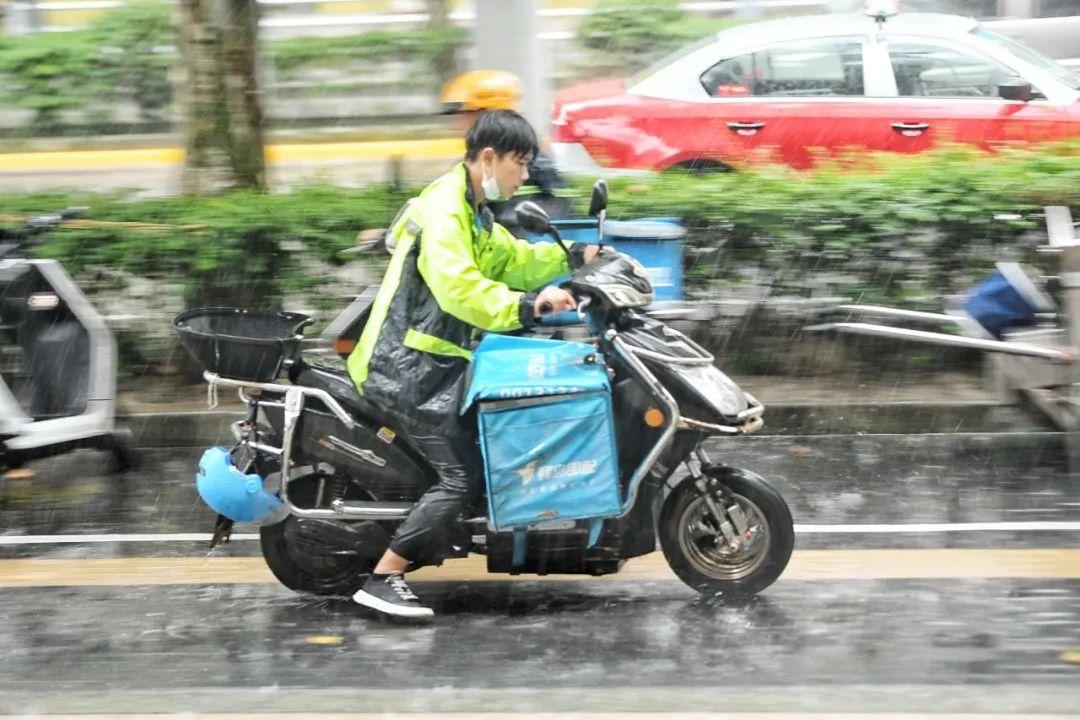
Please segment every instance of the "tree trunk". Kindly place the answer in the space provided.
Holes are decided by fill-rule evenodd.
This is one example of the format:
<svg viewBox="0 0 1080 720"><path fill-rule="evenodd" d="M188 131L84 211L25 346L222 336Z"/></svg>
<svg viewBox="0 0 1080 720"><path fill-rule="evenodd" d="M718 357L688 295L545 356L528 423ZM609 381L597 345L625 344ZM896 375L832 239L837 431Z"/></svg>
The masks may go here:
<svg viewBox="0 0 1080 720"><path fill-rule="evenodd" d="M185 160L181 178L181 189L186 194L207 194L235 188L266 189L263 143L263 118L256 76L257 41L257 9L255 0L181 0L178 5L181 50L186 73L182 94Z"/></svg>

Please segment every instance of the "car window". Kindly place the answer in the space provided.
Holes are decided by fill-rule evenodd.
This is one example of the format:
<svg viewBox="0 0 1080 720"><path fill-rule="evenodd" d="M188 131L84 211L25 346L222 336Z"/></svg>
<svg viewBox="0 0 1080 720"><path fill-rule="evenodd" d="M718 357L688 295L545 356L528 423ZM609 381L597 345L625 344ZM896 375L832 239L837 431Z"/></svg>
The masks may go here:
<svg viewBox="0 0 1080 720"><path fill-rule="evenodd" d="M1017 78L1015 73L1000 63L983 56L932 43L908 42L891 42L889 46L889 56L895 76L899 96L908 97L977 98L998 98L998 83Z"/></svg>
<svg viewBox="0 0 1080 720"><path fill-rule="evenodd" d="M1080 89L1080 76L1054 61L1044 56L1032 49L1016 41L1001 35L979 25L971 31L974 36L993 43L998 47L1027 62L1049 73L1075 90Z"/></svg>
<svg viewBox="0 0 1080 720"><path fill-rule="evenodd" d="M713 97L766 96L792 96L801 97L862 95L864 91L862 49L861 41L853 38L830 38L788 43L724 59L702 74L700 80L705 90Z"/></svg>
<svg viewBox="0 0 1080 720"><path fill-rule="evenodd" d="M679 60L695 52L708 45L715 43L717 39L716 34L711 34L687 46L682 47L665 56L629 77L627 81L627 87L631 87Z"/></svg>

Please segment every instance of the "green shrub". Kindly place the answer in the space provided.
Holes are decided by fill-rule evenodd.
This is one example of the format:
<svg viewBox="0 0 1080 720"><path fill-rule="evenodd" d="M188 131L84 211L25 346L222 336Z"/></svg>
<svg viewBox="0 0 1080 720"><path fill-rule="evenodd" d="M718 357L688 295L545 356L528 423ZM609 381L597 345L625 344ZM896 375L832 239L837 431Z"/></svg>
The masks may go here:
<svg viewBox="0 0 1080 720"><path fill-rule="evenodd" d="M917 306L930 298L962 289L995 262L1009 256L1021 259L1046 238L1042 220L1034 216L1046 205L1069 205L1080 218L1080 140L988 155L969 147L949 147L918 155L873 155L827 162L809 174L774 165L736 174L686 175L673 172L644 177L611 180L610 217L674 216L690 227L687 243L695 260L690 281L692 289L716 290L742 281L733 271L756 267L778 292L807 292L809 287L828 288L834 275L844 295ZM123 228L61 229L40 252L63 260L76 274L93 265L180 278L187 284L189 297L223 297L249 286L252 299L273 303L283 291L303 290L320 284L301 261L342 262L341 250L351 246L358 229L386 226L408 195L379 186L358 190L318 185L279 195L238 192L221 196L128 201L116 196L71 196L57 193L1 197L0 206L10 213L42 212L73 204L89 205L91 219L148 222L201 228L148 234ZM577 213L584 213L590 179L578 183ZM1009 220L995 219L1003 214L1020 216Z"/></svg>
<svg viewBox="0 0 1080 720"><path fill-rule="evenodd" d="M166 72L173 56L174 33L168 4L151 0L137 0L110 11L89 28L63 33L47 33L15 38L0 38L0 99L15 106L34 111L30 129L37 132L48 131L61 123L61 112L76 109L96 110L100 121L112 120L108 102L117 97L132 97L145 117L157 118L170 101L172 95Z"/></svg>
<svg viewBox="0 0 1080 720"><path fill-rule="evenodd" d="M467 42L467 31L457 28L445 28L436 30L374 31L358 35L327 38L298 38L279 40L266 43L267 53L272 58L275 70L283 77L288 77L302 70L314 67L334 67L357 61L375 64L394 59L410 61L420 68L430 67L435 58L451 48L456 48ZM432 76L433 83L438 80Z"/></svg>
<svg viewBox="0 0 1080 720"><path fill-rule="evenodd" d="M40 34L14 38L0 36L0 101L35 112L29 130L34 133L48 133L61 125L62 112L76 109L92 112L92 121L105 124L114 121L111 104L116 98L129 98L135 102L144 120L161 120L172 101L173 92L167 71L177 58L176 37L170 4L159 0L132 0L105 13L89 28L63 33ZM286 78L313 67L336 67L355 62L379 64L396 58L414 63L419 77L432 65L434 58L467 42L467 31L455 27L436 30L378 31L336 38L309 37L263 42L263 48L279 76ZM427 71L433 86L440 81L433 72Z"/></svg>
<svg viewBox="0 0 1080 720"><path fill-rule="evenodd" d="M644 179L616 179L611 186L610 217L677 215L695 231L688 236L691 249L712 251L695 269L698 276L725 278L725 270L735 262L753 262L767 270L777 286L803 289L828 274L843 274L850 283L844 290L874 301L906 302L959 290L1005 255L1029 260L1034 245L1045 240L1044 223L1034 216L1046 205L1068 205L1080 216L1080 140L1030 148L1015 148L990 155L968 146L955 146L917 155L864 155L826 162L809 174L774 165L732 174L690 175L670 171ZM995 219L1004 215L1018 215L1019 219Z"/></svg>
<svg viewBox="0 0 1080 720"><path fill-rule="evenodd" d="M76 276L94 268L104 267L140 276L166 277L182 282L191 304L278 305L283 293L317 286L321 278L309 275L309 260L341 264L341 250L351 247L359 229L385 226L408 197L381 186L358 190L311 185L282 196L245 191L210 197L185 197L132 201L113 195L47 193L4 197L0 203L8 213L26 215L52 211L74 204L90 208L83 220L164 224L171 229L150 231L126 226L83 227L61 226L34 250L40 255L60 259Z"/></svg>
<svg viewBox="0 0 1080 720"><path fill-rule="evenodd" d="M616 73L622 75L633 73L692 42L744 21L693 17L680 8L678 0L600 0L594 13L582 20L577 32L577 42L590 52L589 72Z"/></svg>
<svg viewBox="0 0 1080 720"><path fill-rule="evenodd" d="M108 87L98 73L100 53L87 32L74 32L69 34L40 35L29 38L0 38L0 80L0 99L3 103L33 111L32 124L36 130L58 125L63 111L84 106L88 99Z"/></svg>
<svg viewBox="0 0 1080 720"><path fill-rule="evenodd" d="M155 0L132 0L104 14L90 29L91 35L101 54L100 63L106 74L106 80L114 92L120 92L136 100L144 119L160 119L162 111L171 104L172 90L168 77L168 70L175 57L175 30L172 24L172 12L169 4Z"/></svg>

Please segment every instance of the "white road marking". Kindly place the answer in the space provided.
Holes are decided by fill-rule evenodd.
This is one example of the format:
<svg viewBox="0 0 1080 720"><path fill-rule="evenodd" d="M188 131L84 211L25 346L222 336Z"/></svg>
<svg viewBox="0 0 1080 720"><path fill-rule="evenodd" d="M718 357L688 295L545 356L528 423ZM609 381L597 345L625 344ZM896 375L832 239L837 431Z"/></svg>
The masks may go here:
<svg viewBox="0 0 1080 720"><path fill-rule="evenodd" d="M206 533L175 533L173 534L96 534L78 535L74 534L44 535L0 536L0 546L47 544L84 544L113 543L182 542L189 541L208 542L213 535ZM244 541L259 540L258 533L245 534L237 533L231 536L231 541Z"/></svg>
<svg viewBox="0 0 1080 720"><path fill-rule="evenodd" d="M1056 521L1031 521L1023 522L924 523L912 524L795 524L796 534L884 534L976 532L1080 532L1080 522ZM174 533L170 534L100 534L18 535L0 536L0 546L51 544L149 543L182 542L208 542L211 538L210 533ZM231 536L232 541L256 541L260 536L256 533L236 533Z"/></svg>
<svg viewBox="0 0 1080 720"><path fill-rule="evenodd" d="M1054 521L1031 521L1029 522L993 522L945 523L889 524L809 525L795 525L795 532L801 534L882 534L907 533L987 532L1080 532L1080 522Z"/></svg>

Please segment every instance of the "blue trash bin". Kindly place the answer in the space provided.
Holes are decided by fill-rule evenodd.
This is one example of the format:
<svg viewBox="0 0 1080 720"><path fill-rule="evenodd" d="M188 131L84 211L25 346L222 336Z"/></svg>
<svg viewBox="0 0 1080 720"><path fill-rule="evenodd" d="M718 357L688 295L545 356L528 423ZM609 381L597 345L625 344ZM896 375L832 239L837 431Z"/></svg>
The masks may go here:
<svg viewBox="0 0 1080 720"><path fill-rule="evenodd" d="M605 221L604 243L637 259L644 267L653 286L656 302L683 300L684 294L683 242L687 230L673 218L642 218L628 221ZM597 244L597 220L592 218L551 221L567 244L578 242ZM563 324L581 322L574 311L557 315L544 321L544 324ZM525 238L530 242L552 241L550 236L527 233Z"/></svg>
<svg viewBox="0 0 1080 720"><path fill-rule="evenodd" d="M626 221L605 221L605 243L637 259L644 267L653 286L656 301L675 301L684 299L683 240L687 231L676 220L664 218L646 218Z"/></svg>

